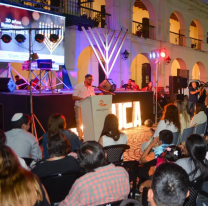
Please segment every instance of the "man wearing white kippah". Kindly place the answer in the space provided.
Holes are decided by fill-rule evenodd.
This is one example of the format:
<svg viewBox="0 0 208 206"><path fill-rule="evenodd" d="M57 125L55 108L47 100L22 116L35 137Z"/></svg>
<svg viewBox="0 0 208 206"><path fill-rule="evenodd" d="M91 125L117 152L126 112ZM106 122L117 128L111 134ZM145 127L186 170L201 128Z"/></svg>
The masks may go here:
<svg viewBox="0 0 208 206"><path fill-rule="evenodd" d="M17 155L17 156L25 158L42 159L42 153L40 149L39 145L36 139L32 134L28 132L30 125L31 119L29 115L21 113L16 113L12 118L11 120L13 128L12 130L5 132L6 138L6 145L10 147Z"/></svg>

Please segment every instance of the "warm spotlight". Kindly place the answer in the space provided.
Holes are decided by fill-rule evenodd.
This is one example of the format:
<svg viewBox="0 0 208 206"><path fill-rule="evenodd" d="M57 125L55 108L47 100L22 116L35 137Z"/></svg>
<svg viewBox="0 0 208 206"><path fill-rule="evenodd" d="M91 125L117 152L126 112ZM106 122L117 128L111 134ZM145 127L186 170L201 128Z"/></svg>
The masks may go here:
<svg viewBox="0 0 208 206"><path fill-rule="evenodd" d="M35 35L35 39L38 43L42 43L43 42L45 38L43 34L37 34Z"/></svg>
<svg viewBox="0 0 208 206"><path fill-rule="evenodd" d="M18 34L17 36L16 34L15 40L19 43L24 43L26 39L24 35L20 34Z"/></svg>
<svg viewBox="0 0 208 206"><path fill-rule="evenodd" d="M5 34L1 36L2 41L5 43L10 43L12 39L11 36L10 36L6 34Z"/></svg>
<svg viewBox="0 0 208 206"><path fill-rule="evenodd" d="M54 43L55 43L59 40L59 36L56 34L51 34L50 37L50 41Z"/></svg>

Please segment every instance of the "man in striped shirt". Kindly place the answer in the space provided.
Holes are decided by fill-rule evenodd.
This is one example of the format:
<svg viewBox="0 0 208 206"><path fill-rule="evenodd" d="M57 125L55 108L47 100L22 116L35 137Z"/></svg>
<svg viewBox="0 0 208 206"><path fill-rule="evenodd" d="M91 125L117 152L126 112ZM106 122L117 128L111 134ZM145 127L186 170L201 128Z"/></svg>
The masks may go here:
<svg viewBox="0 0 208 206"><path fill-rule="evenodd" d="M120 167L116 167L112 164L107 165L105 158L105 153L101 145L94 141L90 141L83 143L81 147L78 151L78 156L81 166L84 167L87 173L83 176L76 180L69 193L63 201L58 206L70 206L74 205L85 206L93 206L116 201L126 199L129 193L130 189L129 182L129 178L128 174L124 168Z"/></svg>

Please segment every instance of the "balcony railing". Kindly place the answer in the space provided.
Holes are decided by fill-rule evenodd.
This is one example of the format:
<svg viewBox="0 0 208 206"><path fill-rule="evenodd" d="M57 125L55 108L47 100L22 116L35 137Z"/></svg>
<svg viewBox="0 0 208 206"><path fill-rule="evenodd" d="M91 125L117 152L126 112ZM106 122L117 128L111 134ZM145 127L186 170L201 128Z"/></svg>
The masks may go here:
<svg viewBox="0 0 208 206"><path fill-rule="evenodd" d="M171 32L170 30L170 43L175 44L180 46L184 46L184 41L185 35L183 35L179 33Z"/></svg>
<svg viewBox="0 0 208 206"><path fill-rule="evenodd" d="M49 0L0 0L0 2L13 4L18 5L21 7L30 7L30 8L32 7L39 10L50 11L56 12L59 13L63 13L64 10L62 6L54 6L50 5ZM60 1L60 5L62 5L62 0Z"/></svg>
<svg viewBox="0 0 208 206"><path fill-rule="evenodd" d="M202 50L202 40L197 39L193 38L191 38L191 48L198 50Z"/></svg>
<svg viewBox="0 0 208 206"><path fill-rule="evenodd" d="M155 39L155 27L150 25L141 23L139 22L133 21L132 29L132 33L137 36L140 37L148 38L151 39Z"/></svg>
<svg viewBox="0 0 208 206"><path fill-rule="evenodd" d="M79 6L75 3L70 1L66 1L64 7L64 13L67 14L76 16L81 17L88 19L90 19L94 21L94 26L97 27L101 27L103 28L106 24L109 28L110 24L110 17L111 15L106 13L91 9L87 7Z"/></svg>
<svg viewBox="0 0 208 206"><path fill-rule="evenodd" d="M111 15L104 12L99 11L91 9L91 3L89 4L83 4L81 1L77 0L60 0L60 5L55 5L57 6L50 5L51 0L0 0L0 2L2 2L19 5L19 6L24 7L31 7L35 8L39 10L44 10L50 12L56 12L61 14L72 15L74 16L86 18L94 21L94 26L97 27L104 27L105 25L110 26L110 17Z"/></svg>

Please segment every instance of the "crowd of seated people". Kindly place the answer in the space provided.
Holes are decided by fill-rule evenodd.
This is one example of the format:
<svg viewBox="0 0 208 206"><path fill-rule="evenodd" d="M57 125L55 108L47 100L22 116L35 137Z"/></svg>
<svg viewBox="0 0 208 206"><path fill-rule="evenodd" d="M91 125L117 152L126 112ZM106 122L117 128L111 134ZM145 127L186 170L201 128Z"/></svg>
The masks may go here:
<svg viewBox="0 0 208 206"><path fill-rule="evenodd" d="M83 172L83 175L76 180L65 198L59 204L60 206L79 205L83 205L95 206L111 202L119 201L129 198L131 186L129 170L122 167L107 163L106 158L106 154L103 147L121 144L127 144L128 139L126 134L119 131L118 118L112 114L107 115L102 130L99 141L88 141L83 143L75 134L66 129L66 121L64 116L60 114L55 114L48 118L48 131L43 134L43 155L38 142L32 134L28 132L30 125L30 117L22 113L17 113L12 117L11 124L13 129L5 133L0 132L0 188L7 188L4 190L0 190L0 205L5 206L11 205L24 206L45 206L50 205L50 201L46 191L39 179L57 173L63 173L71 171L78 172ZM188 137L184 144L180 145L173 145L173 133L178 132L182 134L184 129L207 122L207 117L205 111L205 104L199 101L195 104L195 114L191 120L187 113L186 104L182 101L176 101L175 104L170 104L166 105L161 119L154 134L150 138L149 142L143 144L141 159L135 161L138 163L133 169L133 174L140 179L137 186L141 194L145 188L149 188L148 194L143 193L143 197L151 206L160 205L166 206L170 205L175 206L183 205L190 194L189 187L191 182L197 181L208 176L208 167L206 158L207 150L207 143L205 139L202 135L193 134ZM204 203L208 200L202 196L198 196L197 201L197 205L201 206ZM31 158L35 160L32 165L26 166L23 158ZM208 182L204 181L202 188L208 192Z"/></svg>

